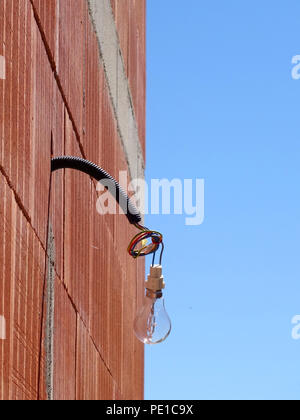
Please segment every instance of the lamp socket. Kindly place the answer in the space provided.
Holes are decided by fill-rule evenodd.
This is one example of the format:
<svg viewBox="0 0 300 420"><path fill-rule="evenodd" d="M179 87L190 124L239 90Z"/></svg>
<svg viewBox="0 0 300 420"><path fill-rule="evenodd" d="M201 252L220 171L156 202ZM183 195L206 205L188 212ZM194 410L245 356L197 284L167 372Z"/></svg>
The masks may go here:
<svg viewBox="0 0 300 420"><path fill-rule="evenodd" d="M146 282L145 285L146 288L153 291L157 291L161 290L165 288L164 278L162 274L162 266L160 265L150 266L150 274L149 274Z"/></svg>

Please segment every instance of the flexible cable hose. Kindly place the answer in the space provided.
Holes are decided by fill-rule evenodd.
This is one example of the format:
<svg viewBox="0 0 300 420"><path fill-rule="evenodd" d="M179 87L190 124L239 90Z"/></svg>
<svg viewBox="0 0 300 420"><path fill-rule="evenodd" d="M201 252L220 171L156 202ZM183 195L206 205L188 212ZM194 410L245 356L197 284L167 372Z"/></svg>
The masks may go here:
<svg viewBox="0 0 300 420"><path fill-rule="evenodd" d="M51 171L53 172L60 169L72 169L80 171L88 175L93 178L97 181L103 183L104 186L107 187L107 183L103 182L108 180L113 184L114 188L110 189L109 190L120 206L125 214L128 220L132 224L136 224L140 223L142 219L140 214L136 207L128 196L119 184L113 177L100 167L93 163L87 160L78 157L64 156L59 157L51 159Z"/></svg>

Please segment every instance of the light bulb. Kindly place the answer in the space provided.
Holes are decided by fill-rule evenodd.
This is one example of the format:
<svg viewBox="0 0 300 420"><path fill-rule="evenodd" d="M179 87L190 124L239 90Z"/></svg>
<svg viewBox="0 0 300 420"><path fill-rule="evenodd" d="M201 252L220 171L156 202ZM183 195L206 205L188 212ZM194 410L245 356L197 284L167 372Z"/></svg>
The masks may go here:
<svg viewBox="0 0 300 420"><path fill-rule="evenodd" d="M147 290L146 293L144 305L137 316L134 323L134 330L136 335L139 340L146 344L157 344L165 340L171 332L171 322L165 309L164 300L162 296L162 292L157 291Z"/></svg>
<svg viewBox="0 0 300 420"><path fill-rule="evenodd" d="M163 278L161 274L162 270L161 266L151 267L151 272L146 283L146 292L144 304L142 308L139 312L134 322L134 330L137 338L145 344L158 344L165 340L169 335L171 331L171 322L165 308L162 290L165 286L163 280Z"/></svg>

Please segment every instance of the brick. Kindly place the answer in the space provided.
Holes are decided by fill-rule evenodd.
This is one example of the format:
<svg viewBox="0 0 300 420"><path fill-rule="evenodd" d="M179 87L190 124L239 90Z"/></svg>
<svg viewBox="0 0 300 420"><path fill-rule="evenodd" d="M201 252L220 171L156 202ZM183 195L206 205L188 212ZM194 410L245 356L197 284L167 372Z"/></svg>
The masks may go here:
<svg viewBox="0 0 300 420"><path fill-rule="evenodd" d="M102 111L103 95L107 94L105 86L105 79L103 67L99 65L99 61L97 39L95 33L92 29L89 20L87 20L86 55L85 89L83 132L83 146L88 157L100 165L102 164L102 119Z"/></svg>
<svg viewBox="0 0 300 420"><path fill-rule="evenodd" d="M111 4L114 15L121 50L126 72L128 78L134 105L134 110L137 122L139 136L145 160L145 131L146 87L146 44L145 40L146 24L146 2L143 0L113 0Z"/></svg>
<svg viewBox="0 0 300 420"><path fill-rule="evenodd" d="M48 204L48 197L50 166L49 155L51 136L50 118L45 119L44 115L51 116L51 99L52 87L51 70L36 27L29 2L19 2L12 0L11 2L5 1L5 35L6 77L0 102L0 114L4 120L1 130L2 143L0 157L0 164L30 219L33 227L37 232L41 241L45 246L46 240L46 223ZM38 184L34 181L38 179Z"/></svg>
<svg viewBox="0 0 300 420"><path fill-rule="evenodd" d="M77 341L77 365L76 378L77 400L102 400L111 399L114 394L114 381L102 359L99 353L95 347L87 330L81 320L78 318ZM93 375L89 374L93 370Z"/></svg>
<svg viewBox="0 0 300 420"><path fill-rule="evenodd" d="M95 186L87 175L70 169L65 171L65 200L64 223L64 283L80 315L87 325L88 322L89 308L89 250L91 246L90 235L91 225L90 220L92 211L95 211L91 204L91 196ZM73 156L80 156L80 152L71 123L66 117L66 123L65 130L66 136L65 140L66 154Z"/></svg>
<svg viewBox="0 0 300 420"><path fill-rule="evenodd" d="M48 1L40 0L31 0L35 12L38 20L39 25L45 37L49 51L48 51L51 55L53 62L56 66L58 63L58 34L59 29L58 25L59 19L59 12L60 0L46 0Z"/></svg>
<svg viewBox="0 0 300 420"><path fill-rule="evenodd" d="M83 114L82 109L84 101L84 85L85 55L86 22L87 16L87 7L86 0L64 0L59 2L59 63L57 66L58 75L72 118L76 125L78 131L78 135L82 136L82 124Z"/></svg>
<svg viewBox="0 0 300 420"><path fill-rule="evenodd" d="M1 233L0 252L2 275L0 279L0 313L5 316L7 327L7 340L0 340L0 399L38 399L40 340L41 336L42 304L44 277L45 254L39 242L15 200L14 195L2 175L0 181L0 189L1 195L4 199L0 204Z"/></svg>
<svg viewBox="0 0 300 420"><path fill-rule="evenodd" d="M65 180L65 171L61 170L52 174L51 179L50 204L50 221L53 231L55 243L55 252L56 256L55 261L55 267L58 274L61 279L63 278L64 250L64 202ZM64 104L57 86L54 83L53 94L52 119L51 129L52 149L53 156L61 156L65 154L65 128L64 124L65 118L65 109Z"/></svg>
<svg viewBox="0 0 300 420"><path fill-rule="evenodd" d="M54 368L53 372L54 376L54 400L76 400L76 393L76 350L77 328L77 315L70 299L60 280L56 277L55 290L55 308L54 331Z"/></svg>

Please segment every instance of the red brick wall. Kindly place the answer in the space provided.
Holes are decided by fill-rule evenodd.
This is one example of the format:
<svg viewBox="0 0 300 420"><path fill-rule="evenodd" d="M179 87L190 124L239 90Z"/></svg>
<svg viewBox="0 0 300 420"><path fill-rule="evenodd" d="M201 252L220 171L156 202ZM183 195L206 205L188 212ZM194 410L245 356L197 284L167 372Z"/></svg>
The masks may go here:
<svg viewBox="0 0 300 420"><path fill-rule="evenodd" d="M146 60L146 0L110 0L115 18L121 48L124 61L125 67L129 82L133 101L135 114L138 122L139 137L145 155L145 117L146 83L146 68L145 64Z"/></svg>
<svg viewBox="0 0 300 420"><path fill-rule="evenodd" d="M50 156L67 154L85 157L99 164L117 178L120 170L128 170L125 155L119 136L103 67L98 50L97 40L89 14L86 0L0 0L0 55L6 59L6 79L0 81L0 223L0 315L6 318L6 340L0 340L0 399L46 399L49 394L55 399L143 399L144 349L134 336L132 326L135 312L143 293L144 263L133 261L126 253L128 242L136 232L124 216L112 215L101 216L96 212L97 186L86 175L68 170L56 173L50 178ZM145 145L145 0L114 0L112 4L143 150ZM54 234L55 262L53 345L48 346L49 338L46 327L47 321L48 260L46 256L48 237L47 232L51 225Z"/></svg>

